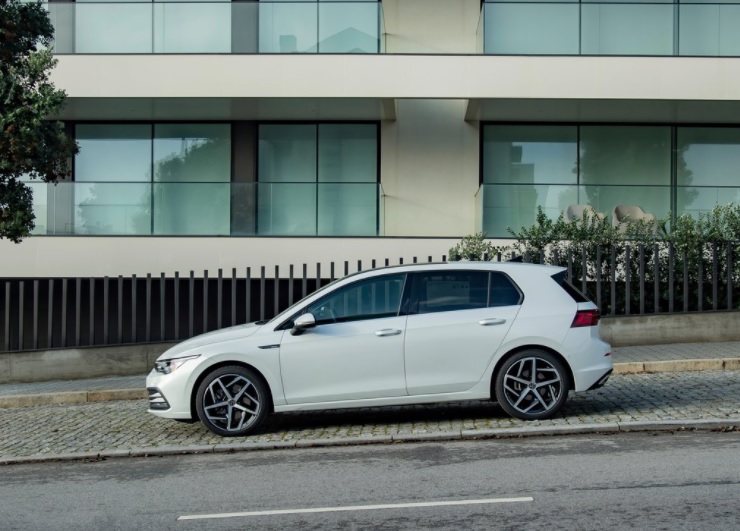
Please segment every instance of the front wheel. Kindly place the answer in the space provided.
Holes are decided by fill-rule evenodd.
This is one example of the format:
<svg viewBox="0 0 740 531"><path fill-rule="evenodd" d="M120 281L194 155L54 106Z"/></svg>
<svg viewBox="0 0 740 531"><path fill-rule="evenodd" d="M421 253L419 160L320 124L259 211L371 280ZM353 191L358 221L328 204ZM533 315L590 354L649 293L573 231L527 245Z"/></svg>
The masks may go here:
<svg viewBox="0 0 740 531"><path fill-rule="evenodd" d="M207 375L198 388L196 399L196 406L199 417L203 423L210 431L223 436L244 436L255 432L265 420L269 411L270 398L268 388L254 371L240 366L226 366L218 369Z"/></svg>
<svg viewBox="0 0 740 531"><path fill-rule="evenodd" d="M548 352L533 349L520 352L505 361L498 372L495 384L495 393L497 401L510 416L525 420L534 420L551 418L565 405L570 385L568 373L560 360Z"/></svg>

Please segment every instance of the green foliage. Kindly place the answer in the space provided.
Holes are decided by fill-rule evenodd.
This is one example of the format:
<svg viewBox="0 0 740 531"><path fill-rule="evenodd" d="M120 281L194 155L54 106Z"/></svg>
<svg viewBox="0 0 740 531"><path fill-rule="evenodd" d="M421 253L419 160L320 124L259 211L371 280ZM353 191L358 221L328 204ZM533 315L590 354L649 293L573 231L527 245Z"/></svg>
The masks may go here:
<svg viewBox="0 0 740 531"><path fill-rule="evenodd" d="M448 255L448 261L455 261L466 260L475 261L482 261L487 258L490 260L499 252L499 249L491 243L485 241L486 237L485 232L478 232L478 233L464 237L457 245L449 250Z"/></svg>
<svg viewBox="0 0 740 531"><path fill-rule="evenodd" d="M582 218L567 222L562 215L553 221L538 207L535 224L516 231L508 229L514 240L513 244L488 253L493 259L494 253L501 253L504 260L516 254L524 256L525 261L558 265L570 269L572 281L580 287L584 286L593 300L600 300L602 312L618 314L637 311L641 306L648 313L667 312L673 300L673 308L694 310L715 308L740 308L740 206L730 203L694 217L687 215L678 216L671 222L672 215L654 221L632 220L620 229L612 226L609 220L587 211ZM465 252L475 253L477 244L482 243L484 235L480 233L466 238L450 251L450 260L457 259ZM716 285L717 300L712 299ZM494 246L488 242L489 252Z"/></svg>
<svg viewBox="0 0 740 531"><path fill-rule="evenodd" d="M23 3L18 0L0 0L0 239L7 238L16 243L29 235L34 226L34 217L32 209L32 191L22 182L22 178L40 179L47 182L53 182L68 175L70 167L69 160L77 151L77 146L65 133L61 122L48 120L48 117L58 114L64 104L65 92L55 89L49 78L49 72L56 62L51 53L53 27L41 3Z"/></svg>

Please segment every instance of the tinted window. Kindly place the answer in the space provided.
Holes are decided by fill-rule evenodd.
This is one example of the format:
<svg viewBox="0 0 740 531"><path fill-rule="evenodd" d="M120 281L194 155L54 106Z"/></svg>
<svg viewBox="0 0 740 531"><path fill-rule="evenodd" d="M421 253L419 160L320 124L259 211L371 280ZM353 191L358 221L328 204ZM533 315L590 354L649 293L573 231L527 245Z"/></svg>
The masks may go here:
<svg viewBox="0 0 740 531"><path fill-rule="evenodd" d="M406 274L395 274L356 282L337 291L315 302L306 311L313 314L318 324L353 321L363 319L371 319L398 315Z"/></svg>
<svg viewBox="0 0 740 531"><path fill-rule="evenodd" d="M509 277L501 273L493 272L491 276L489 303L488 307L506 306L517 305L521 304L522 297L520 292Z"/></svg>
<svg viewBox="0 0 740 531"><path fill-rule="evenodd" d="M414 281L414 296L417 314L483 308L487 306L488 286L488 273L479 271L447 271L443 272L431 272L417 274Z"/></svg>

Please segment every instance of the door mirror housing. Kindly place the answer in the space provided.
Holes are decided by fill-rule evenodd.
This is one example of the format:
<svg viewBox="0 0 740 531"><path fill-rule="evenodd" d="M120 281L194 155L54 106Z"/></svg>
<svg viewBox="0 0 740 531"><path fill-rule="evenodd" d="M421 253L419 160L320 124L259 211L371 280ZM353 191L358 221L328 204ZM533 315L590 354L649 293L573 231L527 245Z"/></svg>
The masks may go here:
<svg viewBox="0 0 740 531"><path fill-rule="evenodd" d="M316 321L314 316L310 313L306 313L296 318L294 322L293 327L290 332L294 336L303 334L307 330L316 326Z"/></svg>

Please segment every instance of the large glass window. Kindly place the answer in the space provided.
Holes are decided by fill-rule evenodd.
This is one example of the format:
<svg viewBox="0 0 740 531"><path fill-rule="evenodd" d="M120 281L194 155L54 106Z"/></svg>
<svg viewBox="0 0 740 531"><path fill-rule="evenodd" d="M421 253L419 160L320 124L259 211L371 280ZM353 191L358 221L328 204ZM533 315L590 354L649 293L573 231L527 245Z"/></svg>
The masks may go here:
<svg viewBox="0 0 740 531"><path fill-rule="evenodd" d="M78 124L75 130L80 149L75 161L74 203L75 207L74 233L86 234L228 234L230 227L230 192L231 168L230 126L226 124Z"/></svg>
<svg viewBox="0 0 740 531"><path fill-rule="evenodd" d="M155 234L230 234L230 211L231 151L230 128L229 124L155 124L153 149L154 165L154 217L153 224Z"/></svg>
<svg viewBox="0 0 740 531"><path fill-rule="evenodd" d="M662 217L671 211L672 135L671 126L577 125L501 125L484 125L481 204L483 229L491 236L506 236L509 227L516 231L535 222L538 206L552 220L589 204L617 224L628 216L640 215Z"/></svg>
<svg viewBox="0 0 740 531"><path fill-rule="evenodd" d="M736 29L740 23L740 2L735 0L486 0L483 5L482 26L483 54L521 54L661 56L681 55L686 56L740 56L740 33Z"/></svg>
<svg viewBox="0 0 740 531"><path fill-rule="evenodd" d="M378 170L377 165L377 126L373 124L266 124L259 127L258 194L258 230L260 234L283 235L377 235Z"/></svg>
<svg viewBox="0 0 740 531"><path fill-rule="evenodd" d="M513 2L511 3L491 3L485 5L484 16L484 54L534 54L577 55L579 51L579 3L527 3Z"/></svg>
<svg viewBox="0 0 740 531"><path fill-rule="evenodd" d="M709 210L718 204L726 204L730 202L740 203L740 128L720 127L678 127L677 132L677 212L695 215L702 211Z"/></svg>

